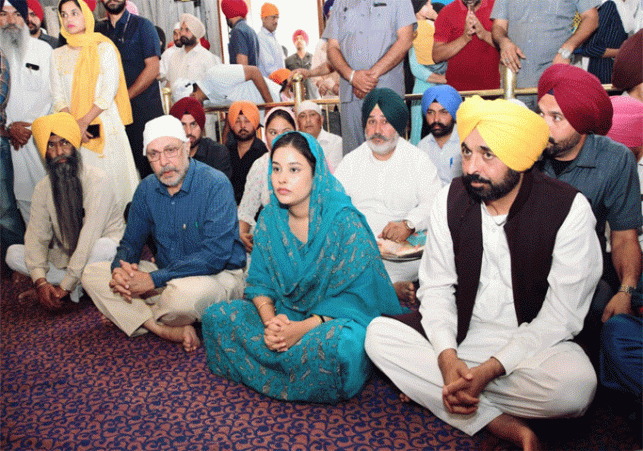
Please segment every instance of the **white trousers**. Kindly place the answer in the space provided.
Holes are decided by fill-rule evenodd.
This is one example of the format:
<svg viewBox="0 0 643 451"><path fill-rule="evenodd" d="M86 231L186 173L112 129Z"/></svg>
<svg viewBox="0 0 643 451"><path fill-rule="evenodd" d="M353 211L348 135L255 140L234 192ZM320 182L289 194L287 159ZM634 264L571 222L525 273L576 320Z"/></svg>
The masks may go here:
<svg viewBox="0 0 643 451"><path fill-rule="evenodd" d="M118 294L113 293L109 286L111 278L111 262L100 262L87 267L82 278L82 285L100 312L108 318L128 336L139 335L148 331L141 326L148 320L153 319L169 326L181 326L190 324L200 320L206 308L215 302L243 297L244 285L243 270L224 270L215 275L192 276L170 280L164 288L158 290L158 294L146 299L133 298L131 304ZM141 261L138 266L139 270L149 273L158 269L156 265L147 261Z"/></svg>
<svg viewBox="0 0 643 451"><path fill-rule="evenodd" d="M116 253L118 242L107 237L97 239L88 259L87 265L98 262L105 261L112 261ZM31 276L25 262L25 245L12 245L7 249L6 262L11 269L25 275ZM46 281L53 285L60 285L66 275L66 268L60 269L50 263L46 275ZM79 284L70 292L70 297L74 302L78 302L82 292L81 285Z"/></svg>
<svg viewBox="0 0 643 451"><path fill-rule="evenodd" d="M580 347L572 342L562 342L524 362L508 376L503 376L491 381L479 396L480 401L477 411L471 415L453 414L445 410L442 400L443 379L437 363L437 357L431 344L426 338L409 326L392 318L379 317L373 320L368 327L364 348L371 359L393 382L408 397L428 409L440 419L470 435L474 435L494 419L503 413L522 418L557 418L581 416L586 411L594 396L597 383L596 374L588 358ZM464 361L470 368L483 362Z"/></svg>

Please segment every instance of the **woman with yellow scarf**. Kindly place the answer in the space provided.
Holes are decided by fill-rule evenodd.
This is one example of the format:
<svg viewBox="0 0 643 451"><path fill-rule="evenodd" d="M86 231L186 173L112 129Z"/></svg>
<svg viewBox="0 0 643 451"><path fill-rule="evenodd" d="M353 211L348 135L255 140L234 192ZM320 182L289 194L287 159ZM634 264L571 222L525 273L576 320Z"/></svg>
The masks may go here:
<svg viewBox="0 0 643 451"><path fill-rule="evenodd" d="M112 42L102 34L94 32L94 16L84 0L61 0L58 7L62 35L66 38L68 44L53 51L51 75L51 87L55 112L70 112L77 121L82 133L82 142L80 150L84 164L100 168L112 178L117 198L123 209L131 200L139 180L124 126L132 122L132 113L119 52Z"/></svg>

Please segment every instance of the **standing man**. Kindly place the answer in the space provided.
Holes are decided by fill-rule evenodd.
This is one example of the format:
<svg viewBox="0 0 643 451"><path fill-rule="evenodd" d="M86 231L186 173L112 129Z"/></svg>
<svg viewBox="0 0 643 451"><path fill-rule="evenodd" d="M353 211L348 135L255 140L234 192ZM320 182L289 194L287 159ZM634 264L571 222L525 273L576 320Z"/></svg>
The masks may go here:
<svg viewBox="0 0 643 451"><path fill-rule="evenodd" d="M520 0L496 0L491 15L493 21L492 36L500 51L501 62L517 74L517 88L536 87L543 71L552 64L560 63L570 64L573 51L589 38L598 25L598 14L597 7L601 4L600 0L541 0L525 2ZM576 30L572 34L572 23L576 13L580 13L581 21ZM529 99L525 102L531 109L535 109L535 99Z"/></svg>
<svg viewBox="0 0 643 451"><path fill-rule="evenodd" d="M58 44L58 39L48 35L44 31L41 27L44 17L44 12L41 5L38 0L27 0L28 10L28 24L30 35L34 38L41 40L49 44L52 48L56 48Z"/></svg>
<svg viewBox="0 0 643 451"><path fill-rule="evenodd" d="M228 139L226 145L229 151L232 168L232 184L234 191L234 195L237 205L240 203L244 191L247 175L255 160L256 160L268 151L264 142L256 136L260 121L259 111L255 104L244 100L231 103L228 113L228 123L231 132L234 139Z"/></svg>
<svg viewBox="0 0 643 451"><path fill-rule="evenodd" d="M264 77L268 77L277 70L285 67L284 62L284 52L276 37L276 30L279 18L279 12L276 6L270 3L264 3L261 8L261 14L262 26L258 34L259 48L259 62L258 67Z"/></svg>
<svg viewBox="0 0 643 451"><path fill-rule="evenodd" d="M169 63L173 55L181 49L183 45L181 41L181 37L180 33L181 27L181 22L176 22L173 29L173 45L166 48L163 52L160 59L160 66L159 73L160 71L159 80L167 79L167 75L169 68Z"/></svg>
<svg viewBox="0 0 643 451"><path fill-rule="evenodd" d="M131 14L126 8L126 0L100 0L107 11L108 19L96 23L96 31L103 34L112 40L120 52L130 100L132 109L133 123L126 126L126 130L136 166L142 179L151 173L150 165L143 156L143 143L142 138L145 125L148 121L162 115L163 111L159 87L157 80L160 64L160 43L157 31L152 23L147 19L141 16Z"/></svg>
<svg viewBox="0 0 643 451"><path fill-rule="evenodd" d="M118 205L112 182L103 170L83 164L79 150L81 143L81 133L76 120L70 113L59 113L35 119L31 128L41 156L46 160L48 175L37 183L33 194L31 217L25 236L25 244L11 246L7 253L7 264L16 271L30 276L35 286L40 304L47 309L54 310L62 307L64 298L70 297L72 301L78 302L81 294L80 279L87 264L100 261L112 261L125 227L121 209Z"/></svg>
<svg viewBox="0 0 643 451"><path fill-rule="evenodd" d="M344 155L358 147L364 140L361 118L363 99L375 87L391 89L400 96L404 95L403 59L412 45L414 24L416 20L410 0L390 0L386 2L373 2L365 0L337 0L333 6L333 12L321 39L328 39L327 51L329 61L342 77L340 85L341 127Z"/></svg>
<svg viewBox="0 0 643 451"><path fill-rule="evenodd" d="M432 55L435 63L447 61L446 81L458 91L473 90L495 89L500 87L499 54L492 39L492 23L490 16L495 0L456 0L443 8L435 22L434 42Z"/></svg>
<svg viewBox="0 0 643 451"><path fill-rule="evenodd" d="M318 104L309 100L300 103L296 110L298 126L298 130L305 132L313 136L321 146L328 164L332 171L338 166L343 157L342 144L342 137L328 132L323 127L323 121L322 110Z"/></svg>
<svg viewBox="0 0 643 451"><path fill-rule="evenodd" d="M521 418L555 418L580 416L587 410L596 390L596 373L582 348L570 340L580 331L601 271L600 248L594 229L595 220L586 198L568 185L545 177L531 168L547 144L548 125L533 112L506 100L485 101L476 96L463 102L457 113L457 127L462 140L463 176L441 191L432 208L425 252L420 265L419 312L392 318L377 318L368 326L365 347L370 358L408 397L427 408L440 419L472 436L484 427L491 433L528 451L541 450L536 435Z"/></svg>
<svg viewBox="0 0 643 451"><path fill-rule="evenodd" d="M124 235L113 261L88 265L82 278L83 286L99 310L130 337L149 331L167 340L181 343L186 351L194 351L200 343L192 324L200 319L203 312L209 305L222 300L241 297L243 293L243 269L246 263L245 250L239 238L237 215L230 182L222 173L188 157L189 144L180 121L171 116L162 116L151 121L146 125L144 137L146 156L155 172L141 182L133 198ZM140 260L142 248L150 235L158 248L154 263Z"/></svg>
<svg viewBox="0 0 643 451"><path fill-rule="evenodd" d="M199 101L191 97L185 97L174 104L169 113L176 118L180 120L187 137L190 141L190 150L189 157L204 163L224 173L230 180L232 176L232 171L228 149L224 146L204 136L204 128L206 121L206 116L203 107Z"/></svg>
<svg viewBox="0 0 643 451"><path fill-rule="evenodd" d="M248 25L245 19L248 12L248 7L244 0L221 0L221 9L226 18L226 22L230 28L230 34L228 47L229 59L230 64L236 64L257 66L259 62L259 51L260 47L257 35L253 29Z"/></svg>
<svg viewBox="0 0 643 451"><path fill-rule="evenodd" d="M589 339L597 338L599 331L591 332L594 326L606 321L614 315L631 312L631 298L641 273L641 250L637 237L637 230L642 224L640 192L636 163L632 152L623 145L601 135L607 134L612 124L613 107L609 98L597 77L575 66L554 64L543 72L538 85L538 106L550 129L550 136L542 166L543 173L570 184L583 193L590 202L596 219L596 231L602 246L604 262L603 278L617 294L612 295L608 292L605 296L599 289L592 303L588 320ZM607 252L605 235L606 221L610 228L611 259Z"/></svg>
<svg viewBox="0 0 643 451"><path fill-rule="evenodd" d="M175 83L180 79L195 80L201 79L209 68L220 63L218 57L203 47L199 41L205 34L205 26L198 18L191 14L185 13L180 18L180 39L182 46L179 50L174 53L168 65L167 76L169 86L173 88Z"/></svg>
<svg viewBox="0 0 643 451"><path fill-rule="evenodd" d="M6 127L13 149L11 153L14 179L14 192L19 210L26 225L29 221L30 205L34 186L47 174L31 134L30 125L36 118L46 115L50 112L52 100L49 85L52 48L44 42L30 37L25 18L29 15L26 0L4 0L0 12L0 47L4 51L11 73L9 100L6 107L7 123Z"/></svg>
<svg viewBox="0 0 643 451"><path fill-rule="evenodd" d="M458 133L455 124L456 113L462 101L460 94L451 85L437 85L426 90L422 99L422 113L429 127L429 134L418 143L418 148L426 153L437 168L439 177L443 186L449 184L453 178L462 176L462 158Z"/></svg>
<svg viewBox="0 0 643 451"><path fill-rule="evenodd" d="M307 34L304 30L299 29L294 32L292 39L296 49L295 53L289 56L286 60L286 68L292 71L296 69L304 69L311 70L312 54L306 51L306 48L309 42L309 38Z"/></svg>
<svg viewBox="0 0 643 451"><path fill-rule="evenodd" d="M345 156L333 174L340 181L355 207L363 214L376 237L397 242L405 241L415 231L426 230L429 213L434 200L441 187L435 167L424 153L400 136L406 129L408 121L408 109L401 97L388 88L376 88L364 98L362 120L366 142ZM411 302L415 301L415 283L418 275L419 260L403 262L384 261L384 265L400 299Z"/></svg>

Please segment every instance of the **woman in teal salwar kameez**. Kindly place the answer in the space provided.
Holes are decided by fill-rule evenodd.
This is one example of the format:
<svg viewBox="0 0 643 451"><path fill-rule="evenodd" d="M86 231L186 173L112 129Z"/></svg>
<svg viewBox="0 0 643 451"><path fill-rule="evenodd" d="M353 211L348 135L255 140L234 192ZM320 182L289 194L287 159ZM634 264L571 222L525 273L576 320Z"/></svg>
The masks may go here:
<svg viewBox="0 0 643 451"><path fill-rule="evenodd" d="M203 317L203 332L209 367L214 373L246 385L268 396L284 400L333 403L350 398L359 392L371 375L371 365L364 351L365 329L371 319L382 314L399 314L403 312L383 265L373 236L363 216L354 207L338 181L330 174L320 146L311 135L291 131L275 139L268 176L271 200L258 219L244 299L218 303L208 308Z"/></svg>

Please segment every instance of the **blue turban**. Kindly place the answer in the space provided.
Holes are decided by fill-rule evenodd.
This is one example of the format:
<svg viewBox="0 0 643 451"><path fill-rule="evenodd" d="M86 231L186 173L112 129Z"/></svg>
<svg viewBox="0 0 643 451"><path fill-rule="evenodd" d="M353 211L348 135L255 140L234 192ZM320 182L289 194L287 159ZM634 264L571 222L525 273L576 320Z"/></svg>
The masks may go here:
<svg viewBox="0 0 643 451"><path fill-rule="evenodd" d="M362 110L362 124L365 129L367 121L370 114L376 106L379 106L387 121L393 126L400 136L404 136L409 117L409 111L402 97L389 88L375 88L367 94L363 101Z"/></svg>
<svg viewBox="0 0 643 451"><path fill-rule="evenodd" d="M334 0L327 0L324 2L323 9L323 13L325 18L328 18L331 11L331 9L334 3Z"/></svg>
<svg viewBox="0 0 643 451"><path fill-rule="evenodd" d="M427 89L424 93L422 100L422 115L426 116L429 107L433 102L437 102L443 106L451 115L455 121L457 110L462 102L462 98L456 89L449 85L437 85Z"/></svg>
<svg viewBox="0 0 643 451"><path fill-rule="evenodd" d="M6 0L12 6L20 13L26 25L27 24L28 18L28 6L26 0ZM4 7L5 0L1 0L0 1L0 10Z"/></svg>

